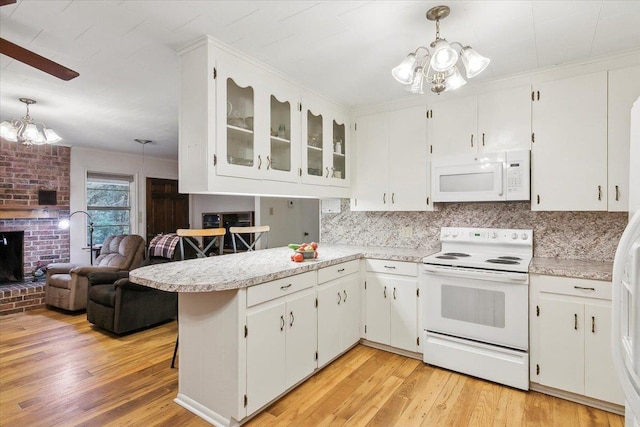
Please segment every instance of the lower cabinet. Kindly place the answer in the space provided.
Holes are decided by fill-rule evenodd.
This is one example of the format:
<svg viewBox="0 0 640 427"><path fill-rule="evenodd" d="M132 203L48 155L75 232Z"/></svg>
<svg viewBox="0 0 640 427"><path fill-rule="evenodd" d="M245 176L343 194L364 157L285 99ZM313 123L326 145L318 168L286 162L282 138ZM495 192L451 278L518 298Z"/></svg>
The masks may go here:
<svg viewBox="0 0 640 427"><path fill-rule="evenodd" d="M584 279L531 275L531 381L549 387L617 404L624 405L624 397L614 369L611 353L611 283Z"/></svg>
<svg viewBox="0 0 640 427"><path fill-rule="evenodd" d="M316 367L316 350L317 346L316 329L317 321L315 283L315 274L304 274L250 288L247 293L246 342L246 354L247 372L246 376L247 414L252 413L313 372ZM253 296L252 291L260 295Z"/></svg>
<svg viewBox="0 0 640 427"><path fill-rule="evenodd" d="M318 273L318 367L322 367L351 346L359 341L360 337L360 285L359 264L357 260L321 269Z"/></svg>
<svg viewBox="0 0 640 427"><path fill-rule="evenodd" d="M418 310L418 268L416 263L367 259L366 263L367 267L365 282L366 310L365 336L367 340L414 352L419 351Z"/></svg>

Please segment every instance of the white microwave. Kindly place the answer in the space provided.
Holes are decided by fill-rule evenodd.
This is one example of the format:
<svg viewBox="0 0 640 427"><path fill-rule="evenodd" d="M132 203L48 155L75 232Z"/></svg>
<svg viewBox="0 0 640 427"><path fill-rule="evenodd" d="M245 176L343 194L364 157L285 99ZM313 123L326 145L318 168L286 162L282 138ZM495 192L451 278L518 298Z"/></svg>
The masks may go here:
<svg viewBox="0 0 640 427"><path fill-rule="evenodd" d="M530 151L526 150L477 154L466 154L436 158L432 159L431 169L432 201L437 202L507 201L523 201L530 200Z"/></svg>

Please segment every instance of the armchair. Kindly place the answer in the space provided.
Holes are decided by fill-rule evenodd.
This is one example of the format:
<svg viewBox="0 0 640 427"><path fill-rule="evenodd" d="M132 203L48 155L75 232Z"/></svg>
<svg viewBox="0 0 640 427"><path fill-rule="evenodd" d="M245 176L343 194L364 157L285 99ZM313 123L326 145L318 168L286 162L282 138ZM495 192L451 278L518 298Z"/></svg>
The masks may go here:
<svg viewBox="0 0 640 427"><path fill-rule="evenodd" d="M148 327L177 317L177 293L163 291L132 283L128 279L129 271L121 271L119 272L91 272L88 277L89 281L87 309L87 321L99 327L119 335Z"/></svg>
<svg viewBox="0 0 640 427"><path fill-rule="evenodd" d="M84 310L87 306L88 284L88 274L94 272L117 272L123 270L128 271L139 266L144 258L144 241L142 237L137 235L113 235L107 237L104 242L100 254L96 259L93 266L82 266L70 263L53 263L48 266L45 287L45 303L49 306L57 307L70 311Z"/></svg>

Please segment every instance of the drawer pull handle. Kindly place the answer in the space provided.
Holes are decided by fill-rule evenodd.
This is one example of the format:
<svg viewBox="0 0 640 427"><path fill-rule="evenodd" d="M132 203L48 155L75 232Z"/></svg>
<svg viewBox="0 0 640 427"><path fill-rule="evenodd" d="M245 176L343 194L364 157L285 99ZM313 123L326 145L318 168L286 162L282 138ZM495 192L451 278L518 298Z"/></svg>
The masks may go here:
<svg viewBox="0 0 640 427"><path fill-rule="evenodd" d="M280 317L281 323L280 330L283 331L285 326L285 322L284 317L282 314Z"/></svg>
<svg viewBox="0 0 640 427"><path fill-rule="evenodd" d="M337 293L338 297L338 305L340 305L342 300L342 298L340 292Z"/></svg>
<svg viewBox="0 0 640 427"><path fill-rule="evenodd" d="M398 299L396 297L396 289L394 286L393 292L393 296L394 300Z"/></svg>
<svg viewBox="0 0 640 427"><path fill-rule="evenodd" d="M619 187L617 184L615 187L615 200L618 201L619 201L620 192L619 191Z"/></svg>
<svg viewBox="0 0 640 427"><path fill-rule="evenodd" d="M602 200L602 189L600 185L598 187L598 199L599 201Z"/></svg>
<svg viewBox="0 0 640 427"><path fill-rule="evenodd" d="M393 266L384 265L384 268L391 269L397 269L395 268L397 267Z"/></svg>
<svg viewBox="0 0 640 427"><path fill-rule="evenodd" d="M293 312L291 310L290 315L290 327L292 327L295 319Z"/></svg>
<svg viewBox="0 0 640 427"><path fill-rule="evenodd" d="M291 287L292 285L293 284L290 284L282 286L279 288L284 291L285 290Z"/></svg>
<svg viewBox="0 0 640 427"><path fill-rule="evenodd" d="M592 333L595 333L595 316L592 316Z"/></svg>
<svg viewBox="0 0 640 427"><path fill-rule="evenodd" d="M578 323L577 314L574 314L574 329L577 330L578 328Z"/></svg>
<svg viewBox="0 0 640 427"><path fill-rule="evenodd" d="M342 269L338 269L337 272L340 273L345 271L345 268L340 268Z"/></svg>
<svg viewBox="0 0 640 427"><path fill-rule="evenodd" d="M262 163L261 155L258 155L258 168L260 171Z"/></svg>
<svg viewBox="0 0 640 427"><path fill-rule="evenodd" d="M344 300L343 300L346 304L347 298L347 294L346 290L343 290L344 296Z"/></svg>
<svg viewBox="0 0 640 427"><path fill-rule="evenodd" d="M595 288L591 287L584 287L578 286L574 286L575 289L584 290L595 291Z"/></svg>
<svg viewBox="0 0 640 427"><path fill-rule="evenodd" d="M384 297L386 300L387 296L387 288L385 285L383 292Z"/></svg>

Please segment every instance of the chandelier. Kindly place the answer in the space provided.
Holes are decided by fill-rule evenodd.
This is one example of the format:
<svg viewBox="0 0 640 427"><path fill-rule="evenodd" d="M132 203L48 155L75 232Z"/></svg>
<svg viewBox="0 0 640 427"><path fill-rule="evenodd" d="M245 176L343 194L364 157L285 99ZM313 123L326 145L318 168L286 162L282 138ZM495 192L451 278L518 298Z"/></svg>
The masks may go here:
<svg viewBox="0 0 640 427"><path fill-rule="evenodd" d="M436 23L436 39L430 44L431 50L424 46L419 46L414 52L409 54L400 64L392 70L393 77L399 82L406 85L406 89L413 93L424 94L423 87L424 81L432 85L431 91L438 94L444 91L454 90L467 83L462 76L457 64L460 57L465 69L467 78L472 78L479 74L488 66L490 59L480 55L469 46L464 46L457 42L450 43L444 38L440 38L440 20L446 18L450 12L450 8L446 6L437 6L430 9L426 14L427 19ZM453 45L459 46L459 52L454 49ZM421 56L417 53L421 51L425 51Z"/></svg>
<svg viewBox="0 0 640 427"><path fill-rule="evenodd" d="M36 103L35 99L21 98L19 100L26 104L26 113L25 117L19 118L15 118L9 121L3 121L0 125L0 136L5 139L10 141L23 143L25 145L35 145L52 144L63 140L52 129L48 128L41 122L34 122L29 113L29 106Z"/></svg>

